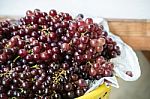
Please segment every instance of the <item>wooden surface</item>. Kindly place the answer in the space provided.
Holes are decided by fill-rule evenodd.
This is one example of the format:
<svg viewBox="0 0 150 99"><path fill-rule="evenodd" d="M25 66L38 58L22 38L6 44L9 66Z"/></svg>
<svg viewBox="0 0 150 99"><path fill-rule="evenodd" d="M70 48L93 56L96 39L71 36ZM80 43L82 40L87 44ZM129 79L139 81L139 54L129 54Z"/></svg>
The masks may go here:
<svg viewBox="0 0 150 99"><path fill-rule="evenodd" d="M136 50L145 50L150 51L150 43L149 45L150 39L150 20L146 20L142 19L144 20L132 19L128 20L124 19L108 19L108 21L109 27L111 32L121 37L122 39Z"/></svg>
<svg viewBox="0 0 150 99"><path fill-rule="evenodd" d="M150 43L149 45L150 41L150 20L142 19L105 19L108 20L109 27L111 32L121 37L125 42L131 46L136 50L143 50L150 51ZM8 16L3 17L5 16L1 17L0 18L1 22L2 21L8 18L13 19L18 19L19 17L20 16L15 17L17 16L10 16L12 17Z"/></svg>

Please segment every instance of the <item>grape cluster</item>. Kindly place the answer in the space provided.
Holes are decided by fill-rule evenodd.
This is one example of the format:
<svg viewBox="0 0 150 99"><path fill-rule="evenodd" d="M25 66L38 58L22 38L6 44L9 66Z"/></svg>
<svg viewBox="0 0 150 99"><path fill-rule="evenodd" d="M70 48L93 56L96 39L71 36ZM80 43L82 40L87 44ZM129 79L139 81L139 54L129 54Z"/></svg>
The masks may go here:
<svg viewBox="0 0 150 99"><path fill-rule="evenodd" d="M107 33L103 28L103 26L93 22L93 18L88 18L83 21L83 15L81 14L74 20L70 14L61 12L59 13L55 10L50 10L49 13L43 12L38 9L33 10L35 11L28 10L25 17L21 18L17 24L13 24L8 21L0 22L0 99L15 99L13 98L22 99L72 99L81 96L89 89L89 85L85 80L98 80L104 77L111 77L113 74L113 64L109 60L115 57L120 54L120 50L115 41L113 41L109 36L108 38Z"/></svg>

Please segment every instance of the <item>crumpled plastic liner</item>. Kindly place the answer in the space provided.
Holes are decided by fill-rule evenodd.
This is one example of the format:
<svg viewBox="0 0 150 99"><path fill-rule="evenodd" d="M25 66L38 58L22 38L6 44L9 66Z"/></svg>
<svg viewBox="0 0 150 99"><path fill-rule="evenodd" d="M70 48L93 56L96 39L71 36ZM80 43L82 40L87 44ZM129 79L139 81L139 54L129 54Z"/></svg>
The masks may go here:
<svg viewBox="0 0 150 99"><path fill-rule="evenodd" d="M112 38L113 40L117 42L117 44L120 48L121 52L121 55L116 57L117 58L113 58L109 61L112 62L114 65L114 76L112 77L104 77L99 80L90 81L88 80L89 85L90 83L90 88L85 94L90 92L91 91L95 89L101 85L105 82L105 84L118 88L119 88L119 85L116 77L119 76L117 77L121 78L126 81L134 81L138 79L140 77L141 73L141 72L138 59L135 53L131 47L126 44L126 43L121 40L121 38L113 34L109 31L109 28L106 20L102 18L93 18L94 22L98 23L99 24L103 25L104 29L108 32L108 36ZM127 70L128 71L132 72L132 77L126 74ZM104 81L108 80L107 81L107 82Z"/></svg>

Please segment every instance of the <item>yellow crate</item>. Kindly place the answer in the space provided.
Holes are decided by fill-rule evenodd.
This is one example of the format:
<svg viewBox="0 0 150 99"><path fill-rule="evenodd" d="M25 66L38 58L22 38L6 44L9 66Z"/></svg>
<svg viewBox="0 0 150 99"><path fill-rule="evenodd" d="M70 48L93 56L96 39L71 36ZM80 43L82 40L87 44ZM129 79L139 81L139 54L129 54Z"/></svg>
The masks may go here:
<svg viewBox="0 0 150 99"><path fill-rule="evenodd" d="M74 99L109 99L109 96L111 88L110 86L107 86L104 84L102 85L93 91L84 95L80 97Z"/></svg>

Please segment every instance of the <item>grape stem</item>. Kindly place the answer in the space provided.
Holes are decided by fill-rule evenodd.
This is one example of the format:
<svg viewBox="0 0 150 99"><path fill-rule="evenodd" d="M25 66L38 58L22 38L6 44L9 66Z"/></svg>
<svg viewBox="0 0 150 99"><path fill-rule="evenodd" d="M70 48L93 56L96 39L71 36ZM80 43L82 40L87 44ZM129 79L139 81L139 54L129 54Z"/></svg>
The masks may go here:
<svg viewBox="0 0 150 99"><path fill-rule="evenodd" d="M37 94L34 95L41 97L39 98L41 98L43 97Z"/></svg>
<svg viewBox="0 0 150 99"><path fill-rule="evenodd" d="M5 46L5 48L9 48L10 47L7 43Z"/></svg>
<svg viewBox="0 0 150 99"><path fill-rule="evenodd" d="M24 92L23 88L17 88L21 90L21 93Z"/></svg>
<svg viewBox="0 0 150 99"><path fill-rule="evenodd" d="M18 56L12 61L14 62L19 58L21 57L19 56Z"/></svg>
<svg viewBox="0 0 150 99"><path fill-rule="evenodd" d="M81 33L81 36L85 36L83 35L87 32L83 32L85 33Z"/></svg>
<svg viewBox="0 0 150 99"><path fill-rule="evenodd" d="M37 65L32 66L31 68L39 69L39 65L35 64Z"/></svg>
<svg viewBox="0 0 150 99"><path fill-rule="evenodd" d="M89 61L86 63L89 64L91 66L93 66L91 62Z"/></svg>
<svg viewBox="0 0 150 99"><path fill-rule="evenodd" d="M73 41L72 43L72 39L69 43L69 45L72 45Z"/></svg>
<svg viewBox="0 0 150 99"><path fill-rule="evenodd" d="M18 99L16 97L12 97L11 99Z"/></svg>
<svg viewBox="0 0 150 99"><path fill-rule="evenodd" d="M52 96L57 93L54 91L53 92L51 96Z"/></svg>
<svg viewBox="0 0 150 99"><path fill-rule="evenodd" d="M32 50L28 50L28 53L32 54Z"/></svg>
<svg viewBox="0 0 150 99"><path fill-rule="evenodd" d="M63 74L66 75L66 71L62 69L61 68L59 73L58 71L58 76L56 73L55 76L57 76L52 78L54 78L53 82L57 84L59 80L60 76L61 78Z"/></svg>
<svg viewBox="0 0 150 99"><path fill-rule="evenodd" d="M9 70L11 71L8 71L2 74L0 74L0 77L7 75L8 75L12 74L13 70Z"/></svg>
<svg viewBox="0 0 150 99"><path fill-rule="evenodd" d="M49 29L43 29L40 31L42 31L47 35L51 33L47 30Z"/></svg>

